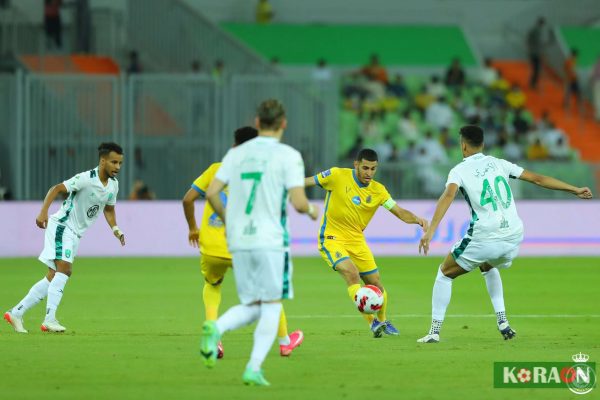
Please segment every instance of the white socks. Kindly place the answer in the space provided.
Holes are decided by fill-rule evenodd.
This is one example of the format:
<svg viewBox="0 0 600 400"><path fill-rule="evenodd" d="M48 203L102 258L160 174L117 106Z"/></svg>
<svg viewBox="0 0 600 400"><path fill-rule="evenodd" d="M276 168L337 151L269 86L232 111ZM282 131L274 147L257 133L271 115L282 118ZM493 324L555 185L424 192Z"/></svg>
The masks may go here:
<svg viewBox="0 0 600 400"><path fill-rule="evenodd" d="M498 319L498 324L506 321L505 308L503 293L503 286L500 274L497 268L493 268L486 272L482 272L486 283L487 289L491 299L493 307Z"/></svg>
<svg viewBox="0 0 600 400"><path fill-rule="evenodd" d="M272 346L277 334L278 326L282 307L282 303L261 303L260 319L254 332L254 343L250 360L246 367L254 371L259 371L268 353Z"/></svg>
<svg viewBox="0 0 600 400"><path fill-rule="evenodd" d="M47 296L50 283L45 276L42 280L33 285L28 293L11 311L14 316L18 318L22 318L25 312L37 304L41 301Z"/></svg>
<svg viewBox="0 0 600 400"><path fill-rule="evenodd" d="M48 290L47 309L45 320L48 321L52 321L56 320L56 311L59 305L63 295L63 291L69 277L65 274L58 272L56 272L52 281L50 282Z"/></svg>
<svg viewBox="0 0 600 400"><path fill-rule="evenodd" d="M252 305L244 305L240 304L230 308L215 322L218 330L221 336L228 331L234 330L250 324L259 318L260 314L260 305L256 304Z"/></svg>
<svg viewBox="0 0 600 400"><path fill-rule="evenodd" d="M452 279L444 275L441 271L441 266L438 270L433 289L432 302L432 323L430 331L430 334L439 334L443 320L444 320L446 311L451 298L452 284Z"/></svg>

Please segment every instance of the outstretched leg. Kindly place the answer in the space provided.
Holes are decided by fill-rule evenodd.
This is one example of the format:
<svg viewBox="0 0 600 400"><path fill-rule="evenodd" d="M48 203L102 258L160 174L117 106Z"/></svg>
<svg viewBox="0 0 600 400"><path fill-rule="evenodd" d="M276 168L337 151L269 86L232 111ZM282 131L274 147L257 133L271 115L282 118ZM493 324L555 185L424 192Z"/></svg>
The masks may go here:
<svg viewBox="0 0 600 400"><path fill-rule="evenodd" d="M497 317L497 326L505 340L511 339L516 336L516 332L510 328L506 314L503 292L503 286L499 271L499 270L486 263L480 267L483 276L486 282L486 286L495 312Z"/></svg>

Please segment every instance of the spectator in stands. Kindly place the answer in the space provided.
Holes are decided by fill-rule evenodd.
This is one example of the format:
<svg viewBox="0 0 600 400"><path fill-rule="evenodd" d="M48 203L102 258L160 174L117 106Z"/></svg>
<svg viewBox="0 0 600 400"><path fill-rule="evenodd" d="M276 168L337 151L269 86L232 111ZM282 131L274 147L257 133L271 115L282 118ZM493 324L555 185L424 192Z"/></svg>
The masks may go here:
<svg viewBox="0 0 600 400"><path fill-rule="evenodd" d="M425 113L426 109L430 106L430 104L434 102L435 98L429 93L427 85L423 85L420 90L418 94L414 97L414 102L417 107L421 112L421 113Z"/></svg>
<svg viewBox="0 0 600 400"><path fill-rule="evenodd" d="M221 84L224 83L225 79L225 66L223 60L219 59L217 59L213 68L211 72L211 75L217 84Z"/></svg>
<svg viewBox="0 0 600 400"><path fill-rule="evenodd" d="M352 148L349 150L347 156L346 154L346 159L352 160L356 160L355 159L360 150L364 149L364 140L363 138L359 136L356 140L356 141Z"/></svg>
<svg viewBox="0 0 600 400"><path fill-rule="evenodd" d="M127 68L127 73L130 74L137 74L142 72L143 70L142 66L139 60L139 56L137 50L133 50L129 52L129 64Z"/></svg>
<svg viewBox="0 0 600 400"><path fill-rule="evenodd" d="M447 102L445 96L440 96L434 103L430 104L426 111L425 119L428 124L433 127L438 129L446 128L450 128L454 121L454 111Z"/></svg>
<svg viewBox="0 0 600 400"><path fill-rule="evenodd" d="M408 91L404 82L402 74L395 74L393 81L388 84L387 89L388 94L397 97L402 98L407 97Z"/></svg>
<svg viewBox="0 0 600 400"><path fill-rule="evenodd" d="M387 135L384 140L380 141L373 146L373 148L376 152L382 161L389 161L389 160L393 153L393 146L391 136Z"/></svg>
<svg viewBox="0 0 600 400"><path fill-rule="evenodd" d="M260 24L269 24L272 20L275 14L271 5L268 0L259 0L257 4L256 11L256 22Z"/></svg>
<svg viewBox="0 0 600 400"><path fill-rule="evenodd" d="M454 58L450 67L447 69L445 77L445 84L449 87L460 86L464 85L466 76L463 68L458 58Z"/></svg>
<svg viewBox="0 0 600 400"><path fill-rule="evenodd" d="M62 47L62 25L60 13L60 8L62 4L62 0L44 0L44 26L48 47L52 47L53 42L56 48L61 49Z"/></svg>
<svg viewBox="0 0 600 400"><path fill-rule="evenodd" d="M439 188L444 186L445 177L435 168L435 163L439 162L428 152L426 147L418 146L413 162L417 167L417 177L424 193L423 194L429 197L433 197L439 194ZM436 142L438 146L440 142Z"/></svg>
<svg viewBox="0 0 600 400"><path fill-rule="evenodd" d="M531 127L529 122L523 113L523 108L519 108L515 110L513 119L512 123L512 127L518 138L519 137L523 137L530 131Z"/></svg>
<svg viewBox="0 0 600 400"><path fill-rule="evenodd" d="M324 82L332 80L332 73L331 69L327 65L327 61L323 58L318 60L316 67L312 72L312 78L316 81Z"/></svg>
<svg viewBox="0 0 600 400"><path fill-rule="evenodd" d="M565 109L570 109L571 97L574 97L576 105L580 110L582 105L581 98L581 92L577 75L576 66L577 59L578 55L578 50L574 48L571 51L570 55L565 62L564 67L564 71L566 83L564 98L563 104Z"/></svg>
<svg viewBox="0 0 600 400"><path fill-rule="evenodd" d="M508 160L514 162L520 161L523 157L523 152L522 147L513 140L504 132L500 136L498 143L498 145L503 153L503 157Z"/></svg>
<svg viewBox="0 0 600 400"><path fill-rule="evenodd" d="M367 146L371 146L381 140L383 135L382 119L382 115L380 112L373 110L368 114L367 118L362 121L361 128L361 135L365 141Z"/></svg>
<svg viewBox="0 0 600 400"><path fill-rule="evenodd" d="M463 108L463 112L462 113L464 118L468 121L485 121L489 115L488 108L484 106L482 96L476 96L473 100L473 104L467 106ZM468 122L470 123L478 125L478 122L472 123L474 122Z"/></svg>
<svg viewBox="0 0 600 400"><path fill-rule="evenodd" d="M499 80L499 75L497 70L493 66L492 58L487 57L489 58L485 58L483 67L480 71L478 75L478 79L479 83L486 87L491 87L495 81Z"/></svg>
<svg viewBox="0 0 600 400"><path fill-rule="evenodd" d="M458 143L450 134L449 129L445 127L445 128L440 129L439 137L439 141L442 146L446 149L452 148L452 147L457 145Z"/></svg>
<svg viewBox="0 0 600 400"><path fill-rule="evenodd" d="M549 149L549 155L551 159L558 161L567 161L572 159L572 151L564 137L558 137L555 142Z"/></svg>
<svg viewBox="0 0 600 400"><path fill-rule="evenodd" d="M418 150L416 146L416 142L412 140L408 142L406 149L405 149L400 153L400 157L399 161L409 163L415 162L414 161L417 156Z"/></svg>
<svg viewBox="0 0 600 400"><path fill-rule="evenodd" d="M363 82L365 78L358 72L354 72L344 77L344 82L342 88L342 92L344 97L355 100L364 101L368 97L369 93L363 86Z"/></svg>
<svg viewBox="0 0 600 400"><path fill-rule="evenodd" d="M548 149L544 146L538 137L534 142L534 143L529 146L527 150L527 159L533 161L539 161L548 159L549 155Z"/></svg>
<svg viewBox="0 0 600 400"><path fill-rule="evenodd" d="M419 149L424 149L426 155L431 163L446 163L448 160L446 152L444 148L437 139L434 138L432 133L430 130L425 133L425 137L422 141L418 146Z"/></svg>
<svg viewBox="0 0 600 400"><path fill-rule="evenodd" d="M538 82L542 64L542 57L547 35L545 26L546 22L544 17L539 17L535 25L530 30L527 35L527 46L531 69L530 82L530 87L533 89L537 89Z"/></svg>
<svg viewBox="0 0 600 400"><path fill-rule="evenodd" d="M510 91L506 95L506 99L505 97L506 102L512 109L516 109L521 108L525 106L526 96L519 86L515 84L511 87Z"/></svg>
<svg viewBox="0 0 600 400"><path fill-rule="evenodd" d="M134 183L132 190L129 196L129 200L153 200L157 197L155 195L143 181L138 179Z"/></svg>
<svg viewBox="0 0 600 400"><path fill-rule="evenodd" d="M196 59L192 61L191 66L191 73L194 75L200 75L204 74L202 67L202 65L199 60Z"/></svg>
<svg viewBox="0 0 600 400"><path fill-rule="evenodd" d="M419 130L415 122L412 120L411 115L412 112L410 108L407 108L402 114L398 122L398 126L399 134L407 139L411 141L417 141L420 136Z"/></svg>
<svg viewBox="0 0 600 400"><path fill-rule="evenodd" d="M78 52L87 54L91 52L92 26L90 6L90 0L75 0L74 4L75 10L76 41L75 51Z"/></svg>
<svg viewBox="0 0 600 400"><path fill-rule="evenodd" d="M596 120L600 123L600 55L595 65L592 70L591 79L592 93L595 115Z"/></svg>
<svg viewBox="0 0 600 400"><path fill-rule="evenodd" d="M551 129L552 125L553 125L550 119L549 111L545 110L544 110L539 120L537 121L536 126L537 130L541 132Z"/></svg>
<svg viewBox="0 0 600 400"><path fill-rule="evenodd" d="M389 158L388 157L388 162L397 162L401 161L400 157L401 157L400 151L399 151L398 147L394 144L392 144L392 152Z"/></svg>
<svg viewBox="0 0 600 400"><path fill-rule="evenodd" d="M557 127L550 121L548 129L538 131L538 137L541 141L544 146L552 153L553 147L557 145L560 139L562 139L561 146L566 145L568 148L568 141L564 132Z"/></svg>
<svg viewBox="0 0 600 400"><path fill-rule="evenodd" d="M380 64L379 58L377 54L372 54L370 58L370 63L361 69L362 74L370 80L379 82L384 85L388 85L388 77L386 69Z"/></svg>
<svg viewBox="0 0 600 400"><path fill-rule="evenodd" d="M431 76L430 81L427 85L427 90L429 94L435 98L438 98L445 95L447 89L444 83L440 80L439 76L435 75Z"/></svg>

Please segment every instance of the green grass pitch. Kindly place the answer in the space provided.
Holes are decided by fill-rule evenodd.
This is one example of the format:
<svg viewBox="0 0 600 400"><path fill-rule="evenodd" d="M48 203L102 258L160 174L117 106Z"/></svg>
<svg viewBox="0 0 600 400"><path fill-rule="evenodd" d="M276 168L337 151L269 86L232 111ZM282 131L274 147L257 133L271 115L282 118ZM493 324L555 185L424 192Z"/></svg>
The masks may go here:
<svg viewBox="0 0 600 400"><path fill-rule="evenodd" d="M199 334L203 316L201 292L203 282L196 258L79 258L74 265L74 273L66 288L58 318L69 330L64 334L43 334L39 329L45 306L38 305L24 317L29 335L16 335L6 322L0 326L0 363L1 399L307 399L483 399L563 399L577 397L565 389L493 389L493 361L569 361L572 355L581 351L590 355L590 361L600 362L600 260L596 258L518 258L511 269L502 272L508 316L519 337L504 342L495 327L495 319L483 278L477 271L455 280L441 343L427 345L415 343L429 328L432 285L441 257L416 258L378 258L383 281L389 293L388 314L402 333L399 337L372 338L365 323L349 301L343 281L318 258L294 258L295 299L285 303L290 331L299 328L305 331L305 342L288 358L281 358L275 345L263 366L272 388L252 388L241 385L241 376L250 353L253 326L224 336L225 356L212 371L205 368L199 355ZM0 310L11 308L45 272L44 266L35 259L0 259ZM237 302L231 274L224 283L222 311Z"/></svg>

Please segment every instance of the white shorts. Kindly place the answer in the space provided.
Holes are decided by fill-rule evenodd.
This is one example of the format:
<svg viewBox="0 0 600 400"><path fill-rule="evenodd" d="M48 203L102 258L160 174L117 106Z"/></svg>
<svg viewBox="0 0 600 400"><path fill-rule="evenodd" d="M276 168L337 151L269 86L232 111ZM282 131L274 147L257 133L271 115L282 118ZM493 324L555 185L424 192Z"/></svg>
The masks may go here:
<svg viewBox="0 0 600 400"><path fill-rule="evenodd" d="M293 298L292 275L292 263L289 251L285 250L260 250L255 251L237 251L233 252L233 270L239 299L242 304L250 304L260 301L273 301Z"/></svg>
<svg viewBox="0 0 600 400"><path fill-rule="evenodd" d="M476 239L466 236L452 247L451 253L458 265L467 271L473 270L486 263L498 269L507 268L511 266L513 260L517 257L520 245L523 239L522 235L517 237L491 242L483 242Z"/></svg>
<svg viewBox="0 0 600 400"><path fill-rule="evenodd" d="M38 259L52 269L56 271L54 260L63 260L72 264L74 260L79 244L79 237L69 228L64 225L59 224L49 218L45 233L45 241L44 248Z"/></svg>

